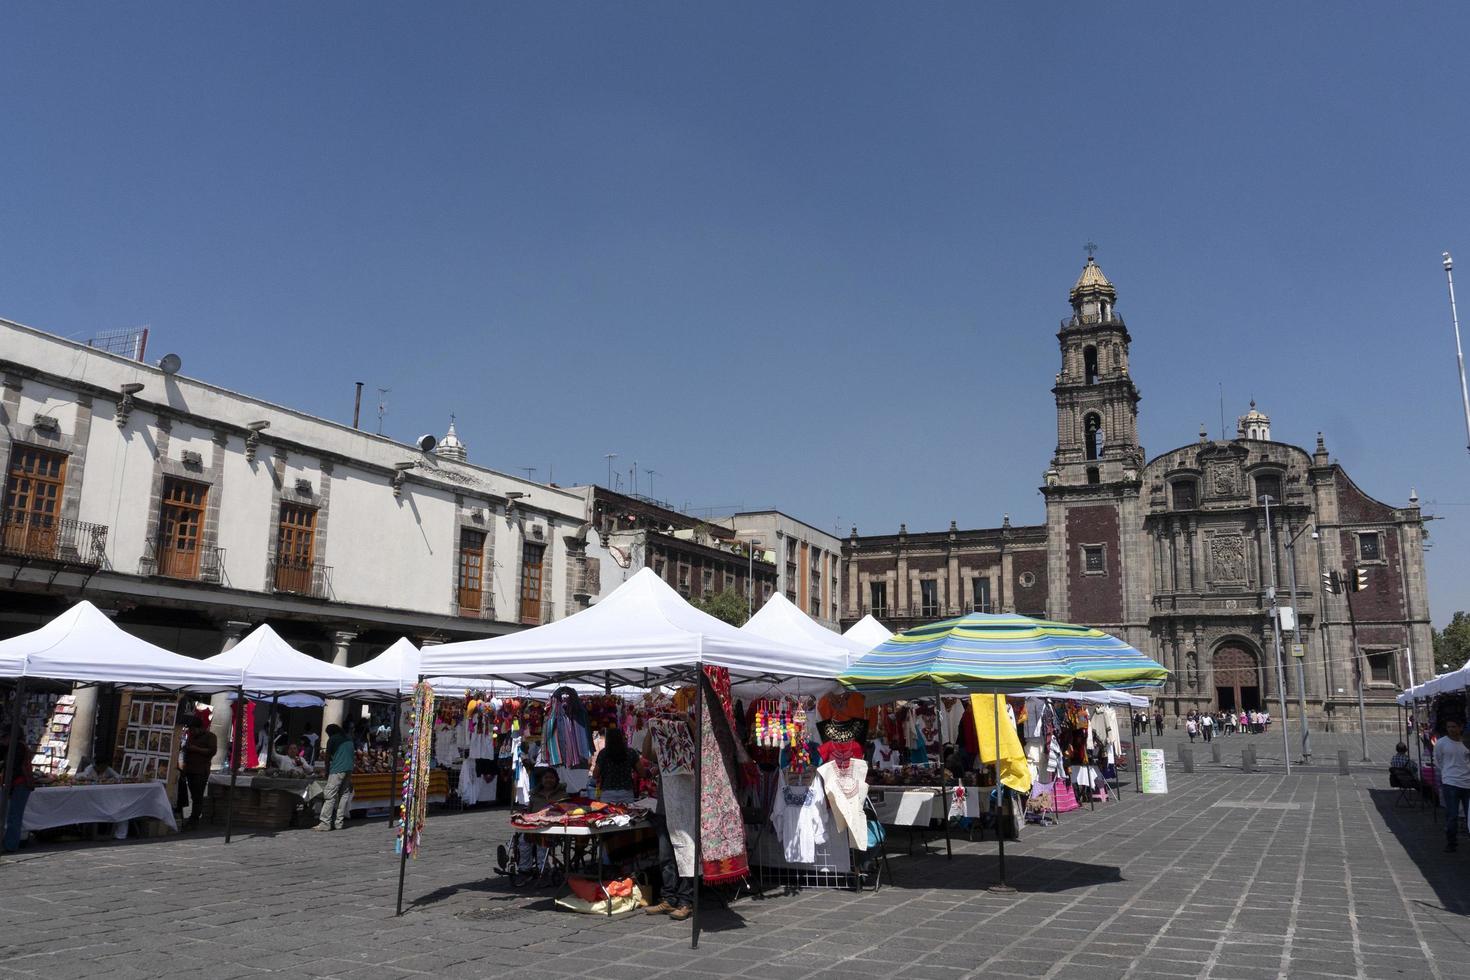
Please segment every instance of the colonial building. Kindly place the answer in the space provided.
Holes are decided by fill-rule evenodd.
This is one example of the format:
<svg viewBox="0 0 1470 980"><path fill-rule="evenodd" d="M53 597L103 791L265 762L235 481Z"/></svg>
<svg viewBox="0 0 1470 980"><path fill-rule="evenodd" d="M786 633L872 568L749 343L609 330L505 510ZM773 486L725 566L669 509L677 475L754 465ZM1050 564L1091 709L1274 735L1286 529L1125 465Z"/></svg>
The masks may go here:
<svg viewBox="0 0 1470 980"><path fill-rule="evenodd" d="M1252 403L1232 440L1199 440L1148 459L1137 435L1139 393L1129 369L1131 335L1116 306L1117 290L1090 257L1070 294L1072 310L1057 334L1061 364L1051 389L1057 415L1057 442L1041 488L1046 504L1045 525L926 533L849 537L843 621L871 612L895 629L973 609L1012 611L1099 626L1152 655L1172 670L1164 701L1176 713L1195 707L1248 708L1274 706L1283 683L1294 715L1298 685L1304 681L1309 713L1338 730L1355 726L1359 671L1371 718L1384 725L1393 719L1395 693L1411 680L1432 675L1432 645L1423 560L1425 526L1416 497L1400 508L1367 496L1328 453L1321 435L1312 451L1271 440L1270 419ZM1366 591L1323 594L1323 572L1355 573L1366 570ZM1281 680L1271 611L1274 587L1277 605L1296 608L1297 627L1283 617Z"/></svg>
<svg viewBox="0 0 1470 980"><path fill-rule="evenodd" d="M741 539L774 556L777 572L777 587L788 599L823 625L835 630L839 628L841 615L840 600L843 563L841 539L779 511L739 512L718 522L733 529Z"/></svg>
<svg viewBox="0 0 1470 980"><path fill-rule="evenodd" d="M453 424L435 452L398 442L183 376L176 357L155 366L0 320L0 454L7 476L0 519L0 638L35 628L82 597L115 616L119 626L172 650L201 657L218 653L259 622L268 622L299 649L340 664L357 664L404 635L421 642L488 636L560 618L586 606L585 501L581 493L538 484L472 464Z"/></svg>
<svg viewBox="0 0 1470 980"><path fill-rule="evenodd" d="M686 599L707 599L727 589L748 597L752 609L759 609L777 587L778 577L774 554L759 542L745 539L727 524L693 517L646 496L625 494L594 486L576 488L586 501L589 532L586 537L589 600L594 601L610 593L640 569L651 568Z"/></svg>

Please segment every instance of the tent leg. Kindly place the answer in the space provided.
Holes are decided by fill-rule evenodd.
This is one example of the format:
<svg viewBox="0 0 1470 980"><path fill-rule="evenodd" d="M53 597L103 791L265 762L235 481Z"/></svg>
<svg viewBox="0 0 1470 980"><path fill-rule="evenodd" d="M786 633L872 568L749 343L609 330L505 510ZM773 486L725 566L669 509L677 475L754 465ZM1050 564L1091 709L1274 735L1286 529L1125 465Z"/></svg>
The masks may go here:
<svg viewBox="0 0 1470 980"><path fill-rule="evenodd" d="M696 667L696 704L695 715L696 737L695 773L694 880L692 902L692 919L691 948L697 948L701 927L701 905L700 896L703 873L702 856L702 804L705 694L703 669L702 665Z"/></svg>
<svg viewBox="0 0 1470 980"><path fill-rule="evenodd" d="M934 688L934 700L941 740L939 752L941 775L940 815L944 832L947 859L952 860L952 842L949 817L949 800L944 752L945 738L943 704L936 684Z"/></svg>
<svg viewBox="0 0 1470 980"><path fill-rule="evenodd" d="M230 794L226 805L225 844L231 843L233 807L237 790L237 778L244 750L243 741L243 725L246 708L246 691L242 687L238 689L235 704L234 733L231 760Z"/></svg>
<svg viewBox="0 0 1470 980"><path fill-rule="evenodd" d="M1015 890L1006 883L1005 860L1005 840L1006 830L1002 822L1004 818L1004 790L1001 780L1000 735L1000 718L1004 703L1004 696L998 693L993 695L994 733L994 767L998 808L996 812L998 851L998 882L990 887L990 891L1000 893L1009 893Z"/></svg>
<svg viewBox="0 0 1470 980"><path fill-rule="evenodd" d="M24 701L25 677L17 678L12 697L12 707L8 746L3 764L3 785L0 785L0 838L8 829L8 811L16 766L19 761L19 749L22 731L21 717Z"/></svg>
<svg viewBox="0 0 1470 980"><path fill-rule="evenodd" d="M400 731L403 700L401 696L394 704L394 715L392 722L391 742L392 756L391 772L395 780L399 780L401 785L402 774L400 770L401 764L401 738ZM394 826L395 822L403 818L404 811L396 808L390 816L390 827ZM397 795L401 804L401 791Z"/></svg>

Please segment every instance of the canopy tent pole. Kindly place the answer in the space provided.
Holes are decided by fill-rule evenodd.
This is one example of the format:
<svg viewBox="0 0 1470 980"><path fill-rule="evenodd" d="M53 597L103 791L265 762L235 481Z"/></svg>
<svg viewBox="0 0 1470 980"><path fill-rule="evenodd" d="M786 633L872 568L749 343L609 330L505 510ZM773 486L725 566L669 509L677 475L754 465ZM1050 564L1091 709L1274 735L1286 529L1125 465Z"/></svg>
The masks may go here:
<svg viewBox="0 0 1470 980"><path fill-rule="evenodd" d="M988 889L993 892L1008 893L1015 890L1006 883L1005 864L1005 829L1002 823L1004 816L1004 789L1001 778L1000 716L1004 702L1002 694L998 693L993 696L995 751L994 767L996 786L996 797L998 808L996 812L996 820L998 847L998 866L999 882Z"/></svg>
<svg viewBox="0 0 1470 980"><path fill-rule="evenodd" d="M1150 738L1150 747L1155 748L1155 727L1152 710L1150 710L1147 717L1147 723L1146 727ZM1155 710L1162 711L1161 707ZM1153 707L1151 703L1150 707Z"/></svg>
<svg viewBox="0 0 1470 980"><path fill-rule="evenodd" d="M280 693L276 692L272 697L270 710L268 716L266 730L266 748L264 768L273 768L275 729Z"/></svg>
<svg viewBox="0 0 1470 980"><path fill-rule="evenodd" d="M9 740L4 762L4 781L0 788L0 838L8 831L9 808L16 768L18 764L21 730L21 719L26 680L23 676L17 679L12 698L12 714L9 735Z"/></svg>
<svg viewBox="0 0 1470 980"><path fill-rule="evenodd" d="M1139 754L1138 742L1135 727L1130 725L1132 757L1132 763L1136 793L1141 794L1141 760ZM1133 710L1130 705L1130 718Z"/></svg>
<svg viewBox="0 0 1470 980"><path fill-rule="evenodd" d="M244 750L243 741L243 726L246 707L246 695L243 685L237 691L237 697L235 703L234 731L231 767L230 792L226 807L225 844L231 843L233 807L237 790L237 778Z"/></svg>
<svg viewBox="0 0 1470 980"><path fill-rule="evenodd" d="M702 662L695 667L696 710L695 715L696 737L695 772L694 864L694 879L692 901L692 921L691 948L698 948L701 909L700 894L703 875L702 834L703 808L702 804L703 786L704 713L705 707L704 676Z"/></svg>
<svg viewBox="0 0 1470 980"><path fill-rule="evenodd" d="M937 683L933 685L935 706L941 740L940 745L941 792L940 799L942 824L944 831L947 859L952 860L952 843L949 820L949 801L944 750L945 741L944 710Z"/></svg>
<svg viewBox="0 0 1470 980"><path fill-rule="evenodd" d="M391 771L394 779L400 779L401 749L401 737L400 733L402 709L405 700L400 693L399 698L392 703L393 716L391 721L392 729L390 738L391 750ZM394 823L394 819L401 819L402 814L396 810L390 817L390 828Z"/></svg>

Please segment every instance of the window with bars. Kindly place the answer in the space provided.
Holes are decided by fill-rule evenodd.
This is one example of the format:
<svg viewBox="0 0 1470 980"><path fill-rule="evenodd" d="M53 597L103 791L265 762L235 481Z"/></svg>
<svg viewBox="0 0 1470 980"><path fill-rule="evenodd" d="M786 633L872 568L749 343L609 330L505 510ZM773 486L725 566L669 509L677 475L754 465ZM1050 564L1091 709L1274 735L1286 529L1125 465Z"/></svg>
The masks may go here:
<svg viewBox="0 0 1470 980"><path fill-rule="evenodd" d="M160 575L193 580L200 577L203 528L209 488L206 484L167 476L164 481L161 500L157 552L157 570Z"/></svg>
<svg viewBox="0 0 1470 980"><path fill-rule="evenodd" d="M1172 493L1172 505L1174 510L1191 510L1197 507L1197 483L1193 480L1178 480L1171 485Z"/></svg>
<svg viewBox="0 0 1470 980"><path fill-rule="evenodd" d="M1084 573L1089 574L1106 574L1105 549L1103 545L1084 545L1082 549L1084 560Z"/></svg>
<svg viewBox="0 0 1470 980"><path fill-rule="evenodd" d="M920 615L926 617L935 617L939 615L938 581L931 579L920 581Z"/></svg>
<svg viewBox="0 0 1470 980"><path fill-rule="evenodd" d="M870 596L869 613L880 619L887 617L887 583L883 581L874 581L869 583L870 587Z"/></svg>
<svg viewBox="0 0 1470 980"><path fill-rule="evenodd" d="M544 583L544 558L545 546L527 543L523 545L520 583L520 623L537 626L541 621L541 608Z"/></svg>
<svg viewBox="0 0 1470 980"><path fill-rule="evenodd" d="M49 554L54 551L60 526L62 502L67 460L64 454L30 446L16 445L13 449L7 474L3 519L3 544L6 551L25 554Z"/></svg>
<svg viewBox="0 0 1470 980"><path fill-rule="evenodd" d="M317 514L317 508L283 501L279 514L274 586L277 590L310 595L315 593L313 571L315 556L315 529Z"/></svg>
<svg viewBox="0 0 1470 980"><path fill-rule="evenodd" d="M706 599L710 598L713 594L714 588L714 570L706 568L702 570L702 596Z"/></svg>
<svg viewBox="0 0 1470 980"><path fill-rule="evenodd" d="M972 611L982 613L992 613L991 598L991 583L989 577L975 577L972 586L973 590Z"/></svg>
<svg viewBox="0 0 1470 980"><path fill-rule="evenodd" d="M460 533L458 572L457 604L459 615L477 617L481 614L484 585L484 550L486 533L465 527Z"/></svg>
<svg viewBox="0 0 1470 980"><path fill-rule="evenodd" d="M1378 532L1362 532L1357 535L1358 540L1359 560L1365 562L1375 562L1381 560L1380 536Z"/></svg>

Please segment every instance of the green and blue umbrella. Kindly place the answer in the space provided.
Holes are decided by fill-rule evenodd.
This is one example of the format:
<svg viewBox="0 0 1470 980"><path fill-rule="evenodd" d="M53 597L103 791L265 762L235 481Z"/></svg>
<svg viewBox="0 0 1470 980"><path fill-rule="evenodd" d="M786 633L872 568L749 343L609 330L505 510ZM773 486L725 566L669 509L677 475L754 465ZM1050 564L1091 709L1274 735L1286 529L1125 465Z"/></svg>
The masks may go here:
<svg viewBox="0 0 1470 980"><path fill-rule="evenodd" d="M854 662L837 679L851 690L900 697L928 697L938 690L949 694L1159 688L1168 677L1167 669L1128 644L1095 628L1034 619L1016 614L974 614L917 627L894 636Z"/></svg>

